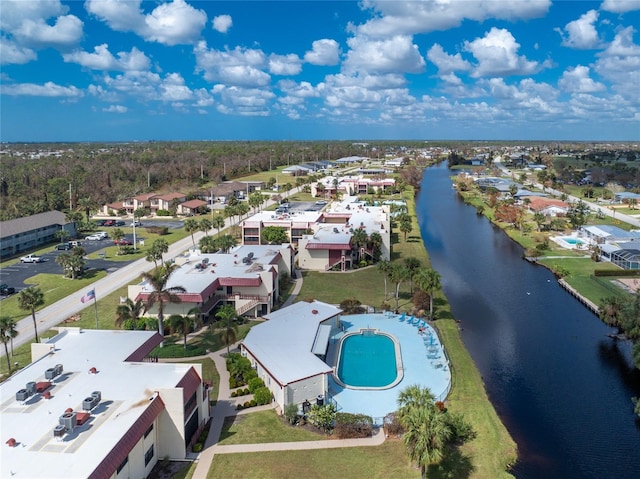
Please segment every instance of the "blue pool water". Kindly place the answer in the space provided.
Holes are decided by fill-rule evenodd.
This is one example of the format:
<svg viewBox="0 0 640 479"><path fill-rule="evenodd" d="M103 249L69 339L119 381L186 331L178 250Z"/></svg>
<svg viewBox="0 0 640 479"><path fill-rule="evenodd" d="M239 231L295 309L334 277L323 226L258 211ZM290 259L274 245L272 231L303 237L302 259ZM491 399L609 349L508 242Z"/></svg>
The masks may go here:
<svg viewBox="0 0 640 479"><path fill-rule="evenodd" d="M384 387L393 383L397 376L397 370L394 343L388 336L364 332L365 333L350 335L342 341L338 369L338 377L347 387L376 388Z"/></svg>
<svg viewBox="0 0 640 479"><path fill-rule="evenodd" d="M584 243L584 242L578 239L571 237L562 237L562 240L569 244L576 245L580 245Z"/></svg>

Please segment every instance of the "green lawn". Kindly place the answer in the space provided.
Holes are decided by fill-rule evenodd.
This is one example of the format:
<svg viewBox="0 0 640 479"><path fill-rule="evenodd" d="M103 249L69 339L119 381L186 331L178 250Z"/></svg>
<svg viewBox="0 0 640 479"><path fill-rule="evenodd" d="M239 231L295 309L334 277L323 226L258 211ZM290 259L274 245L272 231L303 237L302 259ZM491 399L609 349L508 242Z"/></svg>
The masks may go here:
<svg viewBox="0 0 640 479"><path fill-rule="evenodd" d="M216 454L206 478L213 479L223 478L228 479L272 479L293 478L318 479L418 479L421 473L411 465L404 452L404 448L399 440L388 440L382 446L292 451L262 452L246 454ZM459 475L454 477L464 478L469 476Z"/></svg>
<svg viewBox="0 0 640 479"><path fill-rule="evenodd" d="M301 428L288 425L282 417L277 415L274 409L229 417L225 419L219 443L221 445L262 443L310 441L328 439L328 436Z"/></svg>

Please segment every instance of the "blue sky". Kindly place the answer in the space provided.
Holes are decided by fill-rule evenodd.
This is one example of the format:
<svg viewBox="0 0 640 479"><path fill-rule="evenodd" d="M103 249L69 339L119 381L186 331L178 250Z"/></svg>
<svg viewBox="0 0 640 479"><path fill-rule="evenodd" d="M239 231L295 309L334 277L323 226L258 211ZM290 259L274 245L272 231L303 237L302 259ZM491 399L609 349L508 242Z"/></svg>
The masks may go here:
<svg viewBox="0 0 640 479"><path fill-rule="evenodd" d="M0 7L0 141L291 140L381 139L640 140L640 0L568 1L534 0L314 1L174 1L107 0L65 1L53 0L2 0Z"/></svg>

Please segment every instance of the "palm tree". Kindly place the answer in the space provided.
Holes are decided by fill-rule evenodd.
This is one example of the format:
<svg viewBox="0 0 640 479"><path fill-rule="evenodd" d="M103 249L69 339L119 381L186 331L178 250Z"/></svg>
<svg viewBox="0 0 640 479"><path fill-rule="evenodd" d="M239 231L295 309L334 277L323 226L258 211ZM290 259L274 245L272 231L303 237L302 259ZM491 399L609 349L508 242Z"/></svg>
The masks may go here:
<svg viewBox="0 0 640 479"><path fill-rule="evenodd" d="M454 432L447 419L446 415L435 406L433 394L426 388L422 388L416 385L412 385L401 391L398 397L398 415L400 422L404 429L403 441L410 459L418 464L421 470L421 477L426 478L426 469L430 465L439 463L442 459L444 450L448 442L454 437Z"/></svg>
<svg viewBox="0 0 640 479"><path fill-rule="evenodd" d="M212 220L212 227L214 227L218 230L218 234L220 234L221 230L225 225L225 221L222 215L215 215Z"/></svg>
<svg viewBox="0 0 640 479"><path fill-rule="evenodd" d="M441 289L441 283L440 281L441 277L439 273L433 269L429 268L422 268L415 273L413 280L417 288L429 295L430 313L430 318L433 319L433 298L435 291Z"/></svg>
<svg viewBox="0 0 640 479"><path fill-rule="evenodd" d="M192 219L191 218L184 221L184 228L186 232L188 232L191 236L194 248L195 248L195 241L193 233L199 230L199 225L197 221L198 220Z"/></svg>
<svg viewBox="0 0 640 479"><path fill-rule="evenodd" d="M199 241L199 247L202 253L215 253L219 249L218 244L218 239L210 236L203 236Z"/></svg>
<svg viewBox="0 0 640 479"><path fill-rule="evenodd" d="M158 261L162 261L162 255L168 251L169 246L167 241L161 238L157 238L153 243L147 252L146 260L154 262L156 269L158 266Z"/></svg>
<svg viewBox="0 0 640 479"><path fill-rule="evenodd" d="M400 222L399 228L401 232L403 232L404 236L404 240L405 242L407 238L407 234L411 232L413 228L411 219L409 215L403 215L403 217L401 221Z"/></svg>
<svg viewBox="0 0 640 479"><path fill-rule="evenodd" d="M146 313L155 305L157 305L157 309L158 331L161 336L164 336L164 308L167 303L181 303L181 298L177 294L186 292L185 288L181 286L176 286L166 287L172 273L179 267L177 264L165 263L164 265L149 272L143 272L142 275L143 280L147 281L153 290L149 295L145 303L144 313Z"/></svg>
<svg viewBox="0 0 640 479"><path fill-rule="evenodd" d="M119 228L115 228L112 232L111 235L118 248L118 254L120 254L121 250L121 240L125 238L125 234L123 230Z"/></svg>
<svg viewBox="0 0 640 479"><path fill-rule="evenodd" d="M413 277L415 273L421 265L420 259L413 257L407 257L404 261L406 266L409 271L410 277L410 291L413 295Z"/></svg>
<svg viewBox="0 0 640 479"><path fill-rule="evenodd" d="M4 344L5 351L5 355L7 360L8 372L10 376L11 373L11 365L7 343L11 342L18 334L16 327L16 322L9 316L0 316L0 339Z"/></svg>
<svg viewBox="0 0 640 479"><path fill-rule="evenodd" d="M368 240L368 235L366 229L359 227L354 230L352 234L351 243L353 245L357 248L358 253L357 256L359 262L362 259L361 254L361 249L367 244Z"/></svg>
<svg viewBox="0 0 640 479"><path fill-rule="evenodd" d="M32 286L20 291L18 298L19 307L24 310L30 311L32 316L35 335L35 341L39 342L36 317L35 315L36 309L45 304L44 299L44 294L40 288L34 287Z"/></svg>
<svg viewBox="0 0 640 479"><path fill-rule="evenodd" d="M380 233L376 232L372 232L369 236L369 245L370 243L372 257L374 262L376 262L380 259L381 255L381 247L383 243L383 239Z"/></svg>
<svg viewBox="0 0 640 479"><path fill-rule="evenodd" d="M231 235L227 234L217 238L219 248L223 250L226 253L228 253L230 249L237 245L237 240Z"/></svg>
<svg viewBox="0 0 640 479"><path fill-rule="evenodd" d="M172 331L179 331L183 336L183 345L185 350L187 347L187 336L200 322L200 308L194 307L189 310L186 315L172 315L169 317L169 321Z"/></svg>
<svg viewBox="0 0 640 479"><path fill-rule="evenodd" d="M385 291L384 296L384 301L386 301L388 294L387 283L387 279L389 275L391 267L391 264L389 260L384 259L379 262L377 266L378 270L379 271L383 274Z"/></svg>
<svg viewBox="0 0 640 479"><path fill-rule="evenodd" d="M392 263L391 268L389 274L392 280L395 284L395 309L397 312L399 305L399 292L400 286L402 282L409 278L409 271L405 266L400 263Z"/></svg>
<svg viewBox="0 0 640 479"><path fill-rule="evenodd" d="M209 219L205 218L204 218L200 220L199 225L199 230L205 233L205 236L208 236L208 232L212 227L212 223Z"/></svg>
<svg viewBox="0 0 640 479"><path fill-rule="evenodd" d="M226 304L217 311L215 315L223 324L223 329L221 337L227 348L227 354L230 354L230 345L236 341L238 329L235 322L238 317L235 307L231 304Z"/></svg>
<svg viewBox="0 0 640 479"><path fill-rule="evenodd" d="M126 321L131 321L133 325L133 329L137 331L137 323L144 310L144 302L140 299L136 300L135 302L129 298L127 298L124 304L119 305L116 310L116 314L115 325L118 327L122 327Z"/></svg>

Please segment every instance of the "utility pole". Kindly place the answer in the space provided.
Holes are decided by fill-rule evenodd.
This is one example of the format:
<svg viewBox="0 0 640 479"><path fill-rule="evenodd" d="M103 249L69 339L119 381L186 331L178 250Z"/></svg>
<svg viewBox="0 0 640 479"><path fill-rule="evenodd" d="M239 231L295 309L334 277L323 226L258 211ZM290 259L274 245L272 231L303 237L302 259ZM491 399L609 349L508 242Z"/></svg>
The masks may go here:
<svg viewBox="0 0 640 479"><path fill-rule="evenodd" d="M73 210L72 197L72 185L73 184L69 183L69 210L71 211Z"/></svg>

